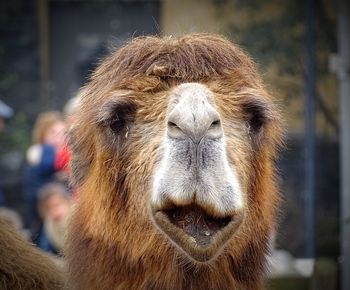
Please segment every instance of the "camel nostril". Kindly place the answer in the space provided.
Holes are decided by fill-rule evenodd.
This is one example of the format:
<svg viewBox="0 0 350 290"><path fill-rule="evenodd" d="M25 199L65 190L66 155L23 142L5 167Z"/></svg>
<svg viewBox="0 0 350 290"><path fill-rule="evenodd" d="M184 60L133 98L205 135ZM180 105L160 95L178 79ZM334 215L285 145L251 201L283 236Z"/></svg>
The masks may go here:
<svg viewBox="0 0 350 290"><path fill-rule="evenodd" d="M214 138L214 139L222 137L223 133L223 129L222 128L220 119L215 119L211 124L207 130L206 135L210 138Z"/></svg>
<svg viewBox="0 0 350 290"><path fill-rule="evenodd" d="M174 128L177 129L175 128L179 129L178 125L173 122L169 121L168 122L168 127L173 128Z"/></svg>
<svg viewBox="0 0 350 290"><path fill-rule="evenodd" d="M171 138L182 139L186 138L187 135L186 135L181 127L174 122L172 121L168 121L167 126L167 133Z"/></svg>
<svg viewBox="0 0 350 290"><path fill-rule="evenodd" d="M220 126L221 123L220 120L216 120L212 122L210 126L211 127L215 127Z"/></svg>

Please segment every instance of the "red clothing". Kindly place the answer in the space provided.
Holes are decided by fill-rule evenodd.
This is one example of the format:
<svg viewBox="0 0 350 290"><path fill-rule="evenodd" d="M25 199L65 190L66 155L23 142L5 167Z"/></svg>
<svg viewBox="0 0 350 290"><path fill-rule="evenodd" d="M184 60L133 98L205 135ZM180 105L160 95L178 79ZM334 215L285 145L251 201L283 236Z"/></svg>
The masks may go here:
<svg viewBox="0 0 350 290"><path fill-rule="evenodd" d="M69 173L69 169L68 165L71 158L71 153L68 148L68 146L65 146L57 152L54 165L55 170L59 171L63 171L67 173Z"/></svg>
<svg viewBox="0 0 350 290"><path fill-rule="evenodd" d="M54 167L56 171L62 171L67 174L68 178L70 174L69 167L69 165L68 167L71 157L71 153L67 145L65 146L57 152L54 164ZM73 189L71 189L71 195L73 203L75 203L78 199L78 195L77 190Z"/></svg>

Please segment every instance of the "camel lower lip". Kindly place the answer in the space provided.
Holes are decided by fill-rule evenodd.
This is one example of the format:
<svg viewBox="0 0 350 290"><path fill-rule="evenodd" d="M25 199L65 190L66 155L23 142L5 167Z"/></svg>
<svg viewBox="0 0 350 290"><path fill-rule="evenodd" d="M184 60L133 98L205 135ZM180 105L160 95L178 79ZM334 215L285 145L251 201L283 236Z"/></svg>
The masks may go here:
<svg viewBox="0 0 350 290"><path fill-rule="evenodd" d="M226 226L231 221L231 217L220 218L216 218L209 215L201 208L195 205L188 205L190 206L177 207L164 211L168 217L171 223L181 229L187 234L194 238L199 246L204 247L209 245L213 236L219 231Z"/></svg>
<svg viewBox="0 0 350 290"><path fill-rule="evenodd" d="M188 205L190 206L176 207L169 209L152 211L153 218L158 227L164 232L169 239L171 241L191 258L198 262L207 262L215 257L237 229L242 221L242 215L236 215L233 217L228 217L220 218L212 217L199 207L195 205Z"/></svg>

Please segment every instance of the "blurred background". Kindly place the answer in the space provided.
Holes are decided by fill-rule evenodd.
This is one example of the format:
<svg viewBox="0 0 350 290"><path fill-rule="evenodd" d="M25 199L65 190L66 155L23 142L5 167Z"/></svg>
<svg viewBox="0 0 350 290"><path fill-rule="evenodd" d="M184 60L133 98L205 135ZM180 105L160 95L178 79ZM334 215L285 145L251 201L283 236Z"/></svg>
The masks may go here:
<svg viewBox="0 0 350 290"><path fill-rule="evenodd" d="M0 5L0 149L0 188L2 209L12 211L22 223L21 230L28 230L27 236L41 245L43 228L47 228L44 222L52 207L48 197L61 195L56 193L62 190L64 199L71 194L69 189L55 188L55 183L65 184L65 164L59 165L55 154L65 147L60 140L52 140L49 135L54 134L55 126L67 126L69 111L75 110L66 103L75 96L99 61L108 53L110 47L117 47L132 37L151 34L166 35L177 35L190 32L210 32L223 34L246 50L256 61L266 83L282 109L287 129L287 145L282 152L278 165L281 173L280 182L284 201L281 213L281 224L274 242L269 287L273 289L350 289L349 242L350 175L349 164L350 104L349 77L350 45L349 6L346 1L312 0L134 0L1 0ZM45 123L43 112L51 113L51 123ZM40 192L38 188L47 183L51 185ZM59 253L59 247L54 248L53 254ZM64 215L65 210L60 210L58 216ZM45 161L47 166L41 175Z"/></svg>

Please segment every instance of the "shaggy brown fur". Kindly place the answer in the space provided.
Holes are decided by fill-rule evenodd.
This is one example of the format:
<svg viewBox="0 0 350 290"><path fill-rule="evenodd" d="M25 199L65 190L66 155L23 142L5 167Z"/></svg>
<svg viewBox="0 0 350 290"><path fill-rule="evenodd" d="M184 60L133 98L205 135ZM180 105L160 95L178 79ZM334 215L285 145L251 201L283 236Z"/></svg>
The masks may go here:
<svg viewBox="0 0 350 290"><path fill-rule="evenodd" d="M23 289L24 290L30 290L34 289L49 290L62 289L64 284L63 275L50 258L46 256L27 242L21 237L15 231L2 221L0 219L0 289L13 290Z"/></svg>
<svg viewBox="0 0 350 290"><path fill-rule="evenodd" d="M280 141L281 133L278 113L263 85L252 60L241 50L222 37L205 34L198 34L175 38L144 37L133 40L106 59L94 73L90 82L82 92L81 107L75 118L71 136L73 185L77 188L80 199L71 222L66 253L69 269L68 286L74 289L262 289L269 237L275 226L276 212L279 201L275 178L274 160ZM213 92L216 106L221 118L224 131L229 162L235 165L246 199L245 215L242 224L217 258L207 263L196 263L181 252L155 227L150 217L149 200L154 170L159 162L162 152L160 146L166 127L166 115L169 99L169 91L176 86L187 82L198 82L204 84ZM60 285L52 271L54 267L41 257L35 263L37 253L21 247L22 242L7 233L3 236L4 228L0 225L0 239L1 253L0 272L9 278L1 285L11 285L9 281L23 285L28 281L39 285ZM18 251L23 253L17 265ZM27 269L34 264L34 269Z"/></svg>
<svg viewBox="0 0 350 290"><path fill-rule="evenodd" d="M72 134L73 161L72 165L73 181L80 195L80 201L75 213L71 227L66 255L69 263L70 283L76 289L260 289L263 284L262 279L270 234L275 226L276 208L279 200L275 180L274 160L280 140L279 116L266 91L251 59L241 50L223 38L205 34L173 38L146 37L135 39L107 58L94 73L90 83L84 88L80 112L76 116ZM198 264L188 259L161 234L151 221L148 207L153 171L161 155L160 144L165 131L169 91L175 86L187 82L199 82L207 85L214 94L217 107L222 119L230 162L237 166L240 179L248 199L245 218L243 224L218 258L207 264Z"/></svg>

